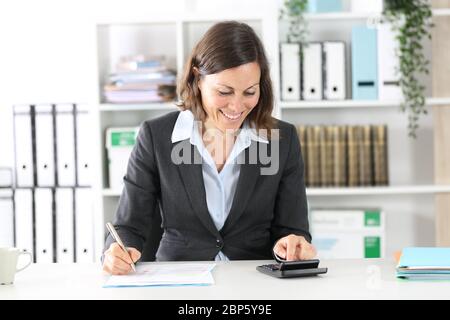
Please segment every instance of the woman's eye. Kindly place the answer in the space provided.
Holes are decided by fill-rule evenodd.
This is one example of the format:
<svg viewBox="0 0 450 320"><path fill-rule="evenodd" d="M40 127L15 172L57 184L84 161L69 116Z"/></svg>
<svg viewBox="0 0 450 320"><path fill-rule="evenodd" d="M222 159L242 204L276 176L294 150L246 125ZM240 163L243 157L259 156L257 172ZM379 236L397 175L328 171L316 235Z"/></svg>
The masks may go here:
<svg viewBox="0 0 450 320"><path fill-rule="evenodd" d="M229 95L232 93L230 92L225 92L219 91L219 94L224 96Z"/></svg>
<svg viewBox="0 0 450 320"><path fill-rule="evenodd" d="M254 94L257 92L246 92L245 95L250 96L256 95Z"/></svg>

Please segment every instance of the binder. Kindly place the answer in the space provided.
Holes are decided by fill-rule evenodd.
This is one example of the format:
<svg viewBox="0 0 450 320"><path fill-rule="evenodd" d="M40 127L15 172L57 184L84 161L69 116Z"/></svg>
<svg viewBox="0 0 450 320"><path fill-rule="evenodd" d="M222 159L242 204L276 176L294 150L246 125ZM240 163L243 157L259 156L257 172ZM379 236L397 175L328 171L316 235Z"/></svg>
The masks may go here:
<svg viewBox="0 0 450 320"><path fill-rule="evenodd" d="M378 49L378 70L379 74L378 78L379 82L379 100L401 100L403 96L400 85L400 77L397 71L399 67L399 60L396 55L396 51L398 47L398 43L395 38L395 34L391 29L391 24L383 23L378 25L377 33Z"/></svg>
<svg viewBox="0 0 450 320"><path fill-rule="evenodd" d="M54 150L53 106L49 105L40 105L36 107L36 114L35 121L36 125L35 129L36 137L36 158L37 180L37 186L44 187L50 187L55 185L55 173Z"/></svg>
<svg viewBox="0 0 450 320"><path fill-rule="evenodd" d="M377 62L377 33L376 29L363 26L356 26L352 28L352 95L354 100L374 100L378 99L378 82L377 77L378 73Z"/></svg>
<svg viewBox="0 0 450 320"><path fill-rule="evenodd" d="M319 144L320 134L320 126L306 126L307 152L307 170L306 175L307 177L308 187L313 187L320 186L320 148Z"/></svg>
<svg viewBox="0 0 450 320"><path fill-rule="evenodd" d="M56 261L59 263L71 263L75 262L74 257L74 215L73 188L59 188L55 190L56 226Z"/></svg>
<svg viewBox="0 0 450 320"><path fill-rule="evenodd" d="M332 126L331 130L332 132L333 156L333 185L337 187L342 186L347 186L347 140L346 133L347 135L347 130L346 126Z"/></svg>
<svg viewBox="0 0 450 320"><path fill-rule="evenodd" d="M304 125L297 125L296 128L297 134L299 138L302 160L303 160L304 170L303 174L304 176L305 185L308 185L308 182L306 173L308 169L307 168L307 145L306 130L306 126Z"/></svg>
<svg viewBox="0 0 450 320"><path fill-rule="evenodd" d="M295 101L300 100L301 96L301 75L300 52L301 48L299 43L282 43L280 48L281 58L281 94L282 100L286 101L291 100Z"/></svg>
<svg viewBox="0 0 450 320"><path fill-rule="evenodd" d="M12 189L0 189L0 247L14 247L14 227L13 204L13 199L12 195L13 195Z"/></svg>
<svg viewBox="0 0 450 320"><path fill-rule="evenodd" d="M373 185L373 159L371 137L371 132L372 130L370 125L365 125L360 127L361 140L359 144L359 170L360 174L359 179L359 186L369 186Z"/></svg>
<svg viewBox="0 0 450 320"><path fill-rule="evenodd" d="M93 216L94 211L93 209L92 192L91 188L75 188L75 203L76 243L76 262L85 263L92 263L94 260L94 253Z"/></svg>
<svg viewBox="0 0 450 320"><path fill-rule="evenodd" d="M0 187L11 187L13 183L12 178L12 169L8 167L0 167Z"/></svg>
<svg viewBox="0 0 450 320"><path fill-rule="evenodd" d="M16 189L14 193L15 217L15 225L16 247L20 249L34 254L34 243L33 220L33 194L32 189ZM34 257L35 262L37 257Z"/></svg>
<svg viewBox="0 0 450 320"><path fill-rule="evenodd" d="M338 12L342 11L342 0L308 0L308 12L313 13Z"/></svg>
<svg viewBox="0 0 450 320"><path fill-rule="evenodd" d="M92 140L92 122L88 111L88 107L83 105L76 105L76 142L77 150L76 148L77 156L77 180L78 186L91 186L91 170L93 149L91 144Z"/></svg>
<svg viewBox="0 0 450 320"><path fill-rule="evenodd" d="M75 132L74 126L75 122L74 117L74 105L56 105L56 137L57 163L57 168L58 186L75 186Z"/></svg>
<svg viewBox="0 0 450 320"><path fill-rule="evenodd" d="M333 155L332 132L330 126L320 126L319 133L319 149L320 149L319 153L320 173L320 186L324 187L332 185L333 181Z"/></svg>
<svg viewBox="0 0 450 320"><path fill-rule="evenodd" d="M323 91L322 86L323 82L322 77L322 43L309 43L303 47L303 96L304 100L321 100L323 97Z"/></svg>
<svg viewBox="0 0 450 320"><path fill-rule="evenodd" d="M354 186L358 186L360 181L360 177L359 162L360 156L359 151L360 153L361 133L361 126L347 126L347 162L348 178L348 186L352 187Z"/></svg>
<svg viewBox="0 0 450 320"><path fill-rule="evenodd" d="M30 109L30 106L14 106L14 124L15 168L16 176L15 178L17 187L31 187L35 185L34 176L33 147L32 140L32 120L31 113L34 112L34 107Z"/></svg>
<svg viewBox="0 0 450 320"><path fill-rule="evenodd" d="M36 244L36 263L53 263L54 249L53 242L53 190L49 188L35 188L35 232L36 236L35 240Z"/></svg>
<svg viewBox="0 0 450 320"><path fill-rule="evenodd" d="M334 100L344 100L346 96L346 74L345 51L345 42L324 42L323 45L324 69L324 95L325 99Z"/></svg>
<svg viewBox="0 0 450 320"><path fill-rule="evenodd" d="M374 184L378 186L383 185L388 185L389 181L388 168L388 147L387 136L388 134L386 125L377 125L372 127L372 142L373 164Z"/></svg>

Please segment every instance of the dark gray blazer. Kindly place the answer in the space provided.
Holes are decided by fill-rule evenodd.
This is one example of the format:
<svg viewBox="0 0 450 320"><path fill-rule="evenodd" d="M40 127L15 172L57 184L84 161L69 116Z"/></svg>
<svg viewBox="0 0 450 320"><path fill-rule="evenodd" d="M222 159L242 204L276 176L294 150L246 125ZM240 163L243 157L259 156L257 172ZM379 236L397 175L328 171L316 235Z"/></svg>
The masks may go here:
<svg viewBox="0 0 450 320"><path fill-rule="evenodd" d="M209 213L207 207L201 164L174 164L171 160L172 148L179 143L186 143L191 152L199 156L197 149L186 140L172 144L171 135L179 113L176 111L155 119L145 121L141 126L136 144L130 157L126 174L124 178L124 189L120 199L114 224L126 246L133 247L142 252L145 242L151 237L161 240L155 258L159 261L184 260L213 260L220 250L231 260L252 259L272 259L272 247L278 239L290 234L301 235L310 241L304 178L304 165L302 160L299 142L294 125L281 121L276 122L280 133L279 148L280 152L279 169L275 175L261 175L260 168L266 166L259 161L255 164L241 164L240 174L234 199L229 215L222 229L217 230ZM108 236L106 243L107 249L113 240ZM248 158L249 147L245 151Z"/></svg>

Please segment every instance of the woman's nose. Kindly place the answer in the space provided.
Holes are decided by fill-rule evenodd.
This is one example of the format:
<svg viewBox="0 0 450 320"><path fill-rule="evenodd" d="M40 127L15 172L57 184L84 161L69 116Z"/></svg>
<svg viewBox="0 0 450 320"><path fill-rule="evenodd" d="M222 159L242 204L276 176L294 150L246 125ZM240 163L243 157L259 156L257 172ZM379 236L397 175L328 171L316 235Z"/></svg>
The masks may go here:
<svg viewBox="0 0 450 320"><path fill-rule="evenodd" d="M240 113L241 112L245 109L245 105L242 97L235 97L232 101L229 106L232 111L236 113Z"/></svg>

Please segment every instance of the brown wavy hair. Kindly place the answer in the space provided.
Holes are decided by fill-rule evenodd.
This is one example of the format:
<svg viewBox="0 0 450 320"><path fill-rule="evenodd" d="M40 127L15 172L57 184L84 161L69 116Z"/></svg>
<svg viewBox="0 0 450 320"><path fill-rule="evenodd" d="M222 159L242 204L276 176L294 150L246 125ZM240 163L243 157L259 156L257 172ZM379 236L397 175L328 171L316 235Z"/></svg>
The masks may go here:
<svg viewBox="0 0 450 320"><path fill-rule="evenodd" d="M179 80L177 90L180 100L177 105L183 110L191 110L197 120L205 121L207 115L202 105L201 92L197 86L201 76L213 74L248 63L257 62L261 71L260 84L260 97L257 104L247 117L251 126L257 130L266 129L270 139L270 131L275 125L275 119L271 116L274 102L272 84L268 62L262 42L251 27L247 24L234 21L227 21L215 24L211 27L193 49L186 63L183 75Z"/></svg>

